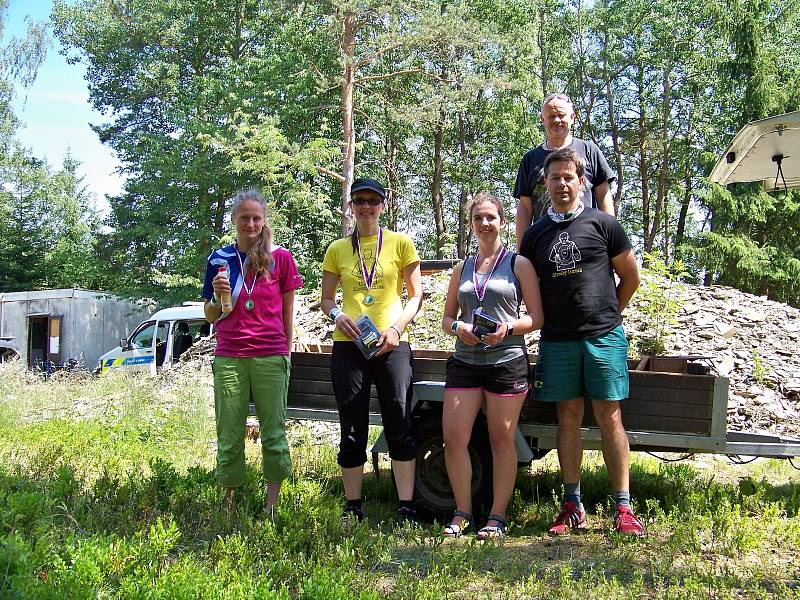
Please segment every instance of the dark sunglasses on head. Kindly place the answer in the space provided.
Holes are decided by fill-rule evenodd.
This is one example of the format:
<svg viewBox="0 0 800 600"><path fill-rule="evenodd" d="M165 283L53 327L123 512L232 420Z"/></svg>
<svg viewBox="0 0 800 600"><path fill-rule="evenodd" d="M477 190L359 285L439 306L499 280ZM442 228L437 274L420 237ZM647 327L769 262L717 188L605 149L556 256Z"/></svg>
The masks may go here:
<svg viewBox="0 0 800 600"><path fill-rule="evenodd" d="M351 202L355 205L362 205L367 204L371 206L379 206L384 201L380 199L371 198L357 197L352 197Z"/></svg>

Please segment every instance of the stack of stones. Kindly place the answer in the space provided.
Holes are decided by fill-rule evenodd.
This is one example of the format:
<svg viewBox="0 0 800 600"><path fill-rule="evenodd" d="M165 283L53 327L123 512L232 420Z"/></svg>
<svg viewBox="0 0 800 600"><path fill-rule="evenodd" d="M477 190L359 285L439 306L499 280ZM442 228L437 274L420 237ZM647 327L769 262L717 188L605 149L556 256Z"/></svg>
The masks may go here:
<svg viewBox="0 0 800 600"><path fill-rule="evenodd" d="M800 340L800 309L722 286L707 287L684 284L673 288L680 307L665 337L666 354L708 356L707 362L715 373L729 378L728 430L766 432L797 436L800 431L800 354L794 351ZM630 310L625 313L626 332L631 339L647 335L650 328L639 309L644 298L635 297Z"/></svg>

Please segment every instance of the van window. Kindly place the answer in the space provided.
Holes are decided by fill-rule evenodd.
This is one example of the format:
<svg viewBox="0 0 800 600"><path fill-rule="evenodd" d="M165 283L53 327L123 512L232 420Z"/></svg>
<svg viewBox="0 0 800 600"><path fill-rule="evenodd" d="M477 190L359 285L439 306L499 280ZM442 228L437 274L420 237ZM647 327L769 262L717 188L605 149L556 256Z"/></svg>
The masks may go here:
<svg viewBox="0 0 800 600"><path fill-rule="evenodd" d="M156 351L155 358L156 366L162 366L165 357L168 326L168 322L159 322L157 328L155 323L151 321L142 324L138 330L131 338L130 343L132 348L152 352L154 337Z"/></svg>
<svg viewBox="0 0 800 600"><path fill-rule="evenodd" d="M167 322L159 322L156 332L156 352L155 361L157 368L163 365L166 355L167 340L169 323Z"/></svg>
<svg viewBox="0 0 800 600"><path fill-rule="evenodd" d="M173 342L173 360L177 361L183 353L202 337L207 337L208 334L205 328L208 324L203 318L194 320L176 321L175 326L175 332Z"/></svg>
<svg viewBox="0 0 800 600"><path fill-rule="evenodd" d="M142 324L137 332L134 333L130 340L130 344L133 348L140 349L147 349L152 348L153 337L155 333L155 322L148 322Z"/></svg>

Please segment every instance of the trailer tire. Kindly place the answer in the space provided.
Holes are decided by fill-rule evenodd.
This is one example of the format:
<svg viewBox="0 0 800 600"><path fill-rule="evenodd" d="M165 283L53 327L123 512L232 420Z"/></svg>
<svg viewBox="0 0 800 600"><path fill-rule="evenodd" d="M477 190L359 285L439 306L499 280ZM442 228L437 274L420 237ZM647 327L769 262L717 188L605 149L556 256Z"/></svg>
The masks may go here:
<svg viewBox="0 0 800 600"><path fill-rule="evenodd" d="M428 410L414 416L414 430L417 442L417 449L415 483L415 498L418 509L423 513L440 520L449 519L455 509L455 504L445 464L444 445L441 423L441 412L434 410ZM491 508L492 496L492 455L485 418L480 415L476 420L468 448L472 464L472 481L473 513L481 514Z"/></svg>

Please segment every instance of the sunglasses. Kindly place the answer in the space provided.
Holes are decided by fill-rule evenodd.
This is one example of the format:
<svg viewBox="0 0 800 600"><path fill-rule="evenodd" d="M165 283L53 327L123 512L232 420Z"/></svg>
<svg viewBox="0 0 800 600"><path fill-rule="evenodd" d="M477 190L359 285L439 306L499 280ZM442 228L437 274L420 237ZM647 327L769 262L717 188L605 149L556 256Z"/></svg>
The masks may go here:
<svg viewBox="0 0 800 600"><path fill-rule="evenodd" d="M384 202L380 199L371 198L357 197L352 197L351 200L352 204L359 206L362 205L367 204L370 206L378 206Z"/></svg>

